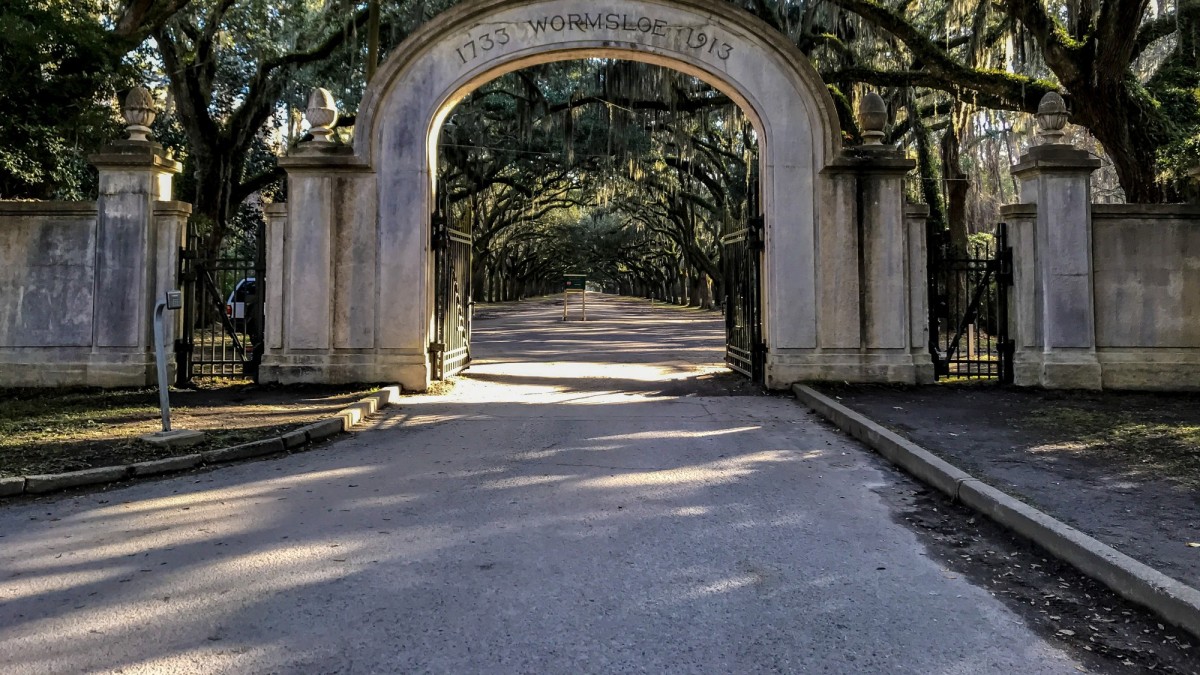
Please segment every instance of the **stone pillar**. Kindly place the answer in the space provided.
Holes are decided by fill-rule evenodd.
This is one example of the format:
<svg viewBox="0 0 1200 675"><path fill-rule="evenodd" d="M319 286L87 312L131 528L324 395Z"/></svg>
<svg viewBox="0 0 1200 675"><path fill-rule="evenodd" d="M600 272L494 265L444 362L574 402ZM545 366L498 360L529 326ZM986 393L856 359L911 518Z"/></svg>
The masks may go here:
<svg viewBox="0 0 1200 675"><path fill-rule="evenodd" d="M1021 203L1037 205L1033 233L1034 277L1033 281L1034 301L1039 308L1040 352L1018 344L1015 373L1017 385L1064 389L1099 389L1101 385L1101 368L1097 358L1093 290L1090 177L1101 162L1089 153L1060 142L1066 119L1066 105L1056 93L1046 94L1039 108L1038 122L1043 143L1031 149L1011 171L1020 180ZM1027 313L1019 310L1014 315L1019 316Z"/></svg>
<svg viewBox="0 0 1200 675"><path fill-rule="evenodd" d="M416 321L395 322L382 315L384 308L401 307L425 313L424 295L411 286L382 286L380 267L423 270L428 248L420 244L400 249L405 258L381 255L380 238L396 233L380 233L375 174L345 146L332 140L337 111L328 91L317 89L310 98L306 116L311 126L312 140L301 143L278 162L288 175L288 204L267 207L267 281L265 301L265 350L259 372L260 382L394 382L412 390L424 390L429 378L428 347L423 326ZM381 338L383 333L401 340Z"/></svg>
<svg viewBox="0 0 1200 675"><path fill-rule="evenodd" d="M886 103L875 93L864 96L859 115L865 143L842 154L824 172L829 181L825 197L836 216L823 222L819 234L819 343L829 358L813 379L916 383L933 381L933 367L928 351L926 321L925 236L923 224L912 224L922 211L907 213L902 180L916 165L892 146L880 143L887 118ZM857 270L857 274L844 274L848 270Z"/></svg>
<svg viewBox="0 0 1200 675"><path fill-rule="evenodd" d="M266 282L264 290L264 362L269 362L283 345L282 334L284 303L284 238L288 225L288 205L283 203L276 203L265 206L264 213L266 228Z"/></svg>
<svg viewBox="0 0 1200 675"><path fill-rule="evenodd" d="M169 290L178 289L178 269L180 252L185 245L186 226L192 212L192 205L184 202L174 201L160 201L155 203L155 222L153 230L156 234L155 255L153 264L154 282L151 290L152 308ZM183 311L169 312L164 319L164 336L168 369L168 382L176 382L176 362L174 355L174 344L183 327ZM152 340L149 348L154 349ZM148 328L153 330L152 322Z"/></svg>
<svg viewBox="0 0 1200 675"><path fill-rule="evenodd" d="M155 210L171 199L172 177L180 171L180 165L163 154L162 148L147 137L148 127L154 118L153 102L147 91L139 87L131 91L123 109L131 139L114 143L89 159L99 172L99 185L92 354L89 360L87 383L96 386L144 386L156 382L153 334L153 311L156 302L168 288L174 287L174 262L182 236L184 204L174 210L174 216L164 210L161 220Z"/></svg>

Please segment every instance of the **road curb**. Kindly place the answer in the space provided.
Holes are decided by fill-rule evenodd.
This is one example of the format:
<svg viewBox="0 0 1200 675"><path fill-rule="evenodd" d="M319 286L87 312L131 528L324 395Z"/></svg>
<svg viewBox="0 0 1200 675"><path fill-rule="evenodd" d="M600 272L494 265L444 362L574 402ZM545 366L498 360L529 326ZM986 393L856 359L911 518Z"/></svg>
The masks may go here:
<svg viewBox="0 0 1200 675"><path fill-rule="evenodd" d="M41 495L75 487L98 485L131 478L154 476L190 469L202 465L213 465L286 452L351 430L368 416L386 407L400 402L401 387L388 385L326 418L280 435L232 446L185 455L114 466L102 467L64 473L0 478L0 498L31 494Z"/></svg>
<svg viewBox="0 0 1200 675"><path fill-rule="evenodd" d="M890 461L945 494L1030 540L1127 599L1151 610L1169 622L1200 638L1200 591L1154 569L957 468L925 449L833 399L805 385L795 384L792 389L797 399L842 430L870 447Z"/></svg>

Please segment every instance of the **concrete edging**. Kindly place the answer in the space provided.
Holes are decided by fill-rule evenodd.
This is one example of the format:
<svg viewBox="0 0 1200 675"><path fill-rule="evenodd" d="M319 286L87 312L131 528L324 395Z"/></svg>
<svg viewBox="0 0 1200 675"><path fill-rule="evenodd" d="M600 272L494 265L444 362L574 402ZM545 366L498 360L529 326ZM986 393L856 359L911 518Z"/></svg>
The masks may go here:
<svg viewBox="0 0 1200 675"><path fill-rule="evenodd" d="M829 397L805 385L795 383L792 390L798 400L841 429L919 479L1003 526L1031 540L1056 557L1070 564L1125 598L1149 609L1171 623L1200 639L1200 591L1160 572L955 467L927 450Z"/></svg>
<svg viewBox="0 0 1200 675"><path fill-rule="evenodd" d="M212 465L284 452L349 431L366 417L388 406L400 402L401 386L387 386L339 411L331 416L281 435L233 446L184 455L122 465L51 474L0 478L0 498L30 494L46 494L74 487L103 484L125 479L158 475L190 469L202 465Z"/></svg>

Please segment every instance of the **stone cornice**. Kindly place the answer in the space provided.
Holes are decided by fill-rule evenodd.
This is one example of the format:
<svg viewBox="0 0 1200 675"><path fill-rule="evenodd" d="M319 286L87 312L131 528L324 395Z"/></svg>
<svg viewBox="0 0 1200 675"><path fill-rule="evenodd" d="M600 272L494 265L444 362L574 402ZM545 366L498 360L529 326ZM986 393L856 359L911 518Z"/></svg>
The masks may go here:
<svg viewBox="0 0 1200 675"><path fill-rule="evenodd" d="M840 174L844 173L867 174L906 174L916 167L916 162L906 157L899 151L889 146L859 146L844 151L822 170L822 174Z"/></svg>
<svg viewBox="0 0 1200 675"><path fill-rule="evenodd" d="M1088 152L1063 144L1048 144L1034 147L1021 157L1019 162L1011 167L1011 174L1019 176L1023 174L1032 176L1046 171L1061 172L1085 172L1090 173L1101 166L1101 160Z"/></svg>
<svg viewBox="0 0 1200 675"><path fill-rule="evenodd" d="M185 216L190 215L193 211L193 205L187 202L171 200L173 201L157 201L153 203L154 211L154 215L176 215Z"/></svg>
<svg viewBox="0 0 1200 675"><path fill-rule="evenodd" d="M98 214L96 202L39 201L0 201L0 217L27 217L50 216L56 217L71 216L94 217Z"/></svg>
<svg viewBox="0 0 1200 675"><path fill-rule="evenodd" d="M1195 226L1200 226L1200 205L1194 204L1092 204L1092 219L1165 219L1191 221Z"/></svg>
<svg viewBox="0 0 1200 675"><path fill-rule="evenodd" d="M298 173L306 171L337 172L371 172L371 168L353 153L353 149L347 145L307 142L296 146L284 157L279 158L278 165L291 173Z"/></svg>
<svg viewBox="0 0 1200 675"><path fill-rule="evenodd" d="M1037 214L1037 204L1029 203L1020 203L1016 204L1009 204L1000 206L1000 215L1007 218L1034 218Z"/></svg>
<svg viewBox="0 0 1200 675"><path fill-rule="evenodd" d="M165 156L162 146L151 142L119 141L107 146L99 153L89 156L89 162L98 169L111 168L142 168L177 174L183 169L180 163Z"/></svg>

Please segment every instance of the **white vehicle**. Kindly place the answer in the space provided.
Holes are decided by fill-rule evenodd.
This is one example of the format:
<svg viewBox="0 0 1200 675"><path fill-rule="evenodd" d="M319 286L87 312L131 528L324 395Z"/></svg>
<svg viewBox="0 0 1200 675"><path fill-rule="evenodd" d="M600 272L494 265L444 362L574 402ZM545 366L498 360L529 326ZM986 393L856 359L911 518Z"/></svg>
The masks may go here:
<svg viewBox="0 0 1200 675"><path fill-rule="evenodd" d="M242 278L228 297L225 309L227 316L238 330L245 330L248 316L248 310L252 310L253 304L248 305L248 301L252 303L258 300L255 278Z"/></svg>

